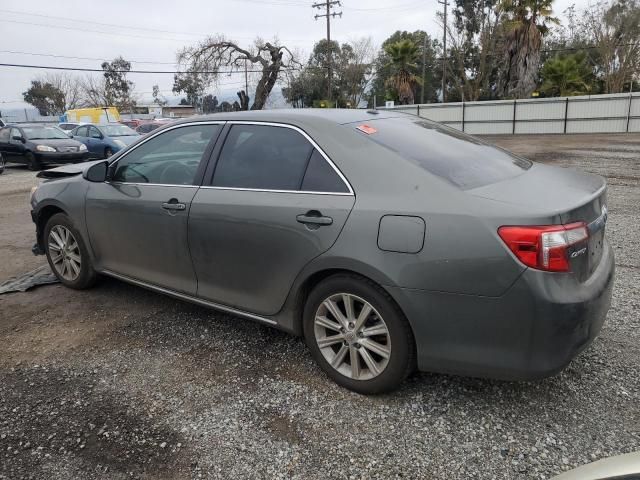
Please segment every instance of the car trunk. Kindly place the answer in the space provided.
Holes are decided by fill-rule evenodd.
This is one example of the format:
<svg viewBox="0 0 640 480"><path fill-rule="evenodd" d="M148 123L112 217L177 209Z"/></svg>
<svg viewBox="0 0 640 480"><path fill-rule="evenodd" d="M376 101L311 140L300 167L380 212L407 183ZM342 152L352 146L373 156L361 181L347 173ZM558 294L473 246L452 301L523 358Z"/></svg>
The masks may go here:
<svg viewBox="0 0 640 480"><path fill-rule="evenodd" d="M517 206L519 212L526 212L533 218L549 218L547 223L567 225L583 221L588 227L589 237L586 241L578 243L569 248L568 252L571 269L581 281L586 281L597 267L602 257L607 210L606 203L606 181L601 177L571 169L552 167L535 163L529 170L515 177L466 191L471 195Z"/></svg>

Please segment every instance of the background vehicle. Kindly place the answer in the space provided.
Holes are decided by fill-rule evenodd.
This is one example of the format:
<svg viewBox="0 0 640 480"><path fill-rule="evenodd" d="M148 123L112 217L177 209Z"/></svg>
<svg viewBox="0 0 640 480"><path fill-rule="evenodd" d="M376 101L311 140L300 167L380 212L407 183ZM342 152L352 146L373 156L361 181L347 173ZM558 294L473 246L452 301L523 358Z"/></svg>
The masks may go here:
<svg viewBox="0 0 640 480"><path fill-rule="evenodd" d="M82 142L87 148L91 157L98 158L107 158L132 143L139 138L139 134L125 125L117 123L102 125L82 125L71 131L70 137Z"/></svg>
<svg viewBox="0 0 640 480"><path fill-rule="evenodd" d="M63 122L91 123L96 124L105 124L113 122L120 122L120 116L116 107L97 107L93 108L85 108L69 110L65 112Z"/></svg>
<svg viewBox="0 0 640 480"><path fill-rule="evenodd" d="M86 147L79 142L69 138L66 133L57 127L38 124L17 124L4 127L0 131L0 153L3 157L4 162L21 163L27 164L30 170L39 170L43 164L70 163L83 161L87 159L88 155Z"/></svg>
<svg viewBox="0 0 640 480"><path fill-rule="evenodd" d="M2 119L1 117L0 119L0 128L4 127L5 125L6 127L6 124Z"/></svg>
<svg viewBox="0 0 640 480"><path fill-rule="evenodd" d="M77 122L65 122L58 124L59 128L67 133L69 133L75 128L79 126L84 124L85 123Z"/></svg>
<svg viewBox="0 0 640 480"><path fill-rule="evenodd" d="M170 121L157 121L155 120L150 122L140 124L136 129L135 129L137 133L142 134L146 134L160 127L170 123Z"/></svg>
<svg viewBox="0 0 640 480"><path fill-rule="evenodd" d="M128 119L126 120L120 120L119 124L120 123L129 127L130 128L135 130L136 128L145 122L144 120L136 119Z"/></svg>
<svg viewBox="0 0 640 480"><path fill-rule="evenodd" d="M57 277L70 288L87 288L99 272L199 304L214 307L304 336L312 354L322 369L340 385L361 393L376 393L395 388L414 369L509 379L533 379L557 373L597 336L609 307L614 275L614 255L604 235L607 217L605 180L595 175L533 163L434 122L406 114L321 109L227 113L178 122L126 149L111 160L42 172L51 179L34 191L32 206L38 241L35 251L45 252ZM62 234L74 241L58 242Z"/></svg>

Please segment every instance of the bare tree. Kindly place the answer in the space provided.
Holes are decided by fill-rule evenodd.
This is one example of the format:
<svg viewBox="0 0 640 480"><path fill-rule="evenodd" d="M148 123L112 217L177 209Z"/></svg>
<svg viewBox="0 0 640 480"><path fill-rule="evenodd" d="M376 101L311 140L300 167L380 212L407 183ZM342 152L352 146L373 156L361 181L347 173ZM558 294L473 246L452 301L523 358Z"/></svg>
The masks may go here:
<svg viewBox="0 0 640 480"><path fill-rule="evenodd" d="M603 80L605 93L617 93L622 92L626 83L634 80L640 72L640 2L636 0L615 0L611 3L601 2L584 10L581 24L590 35L595 43L598 58L596 62L597 75Z"/></svg>
<svg viewBox="0 0 640 480"><path fill-rule="evenodd" d="M49 84L63 93L64 111L76 108L80 105L82 94L82 81L80 77L71 74L67 72L61 72L57 73L48 73L36 79L45 84Z"/></svg>
<svg viewBox="0 0 640 480"><path fill-rule="evenodd" d="M252 47L247 49L240 47L237 43L228 40L221 36L217 36L206 39L195 46L186 48L177 54L178 64L188 72L200 72L206 85L216 82L220 74L219 70L225 68L240 72L244 70L246 61L251 70L259 69L261 74L256 87L255 95L251 110L259 110L264 107L270 93L277 82L282 79L286 70L299 65L290 50L276 40L272 43L257 39Z"/></svg>
<svg viewBox="0 0 640 480"><path fill-rule="evenodd" d="M373 65L376 49L373 44L371 37L364 37L359 39L354 39L343 45L340 51L336 73L338 77L337 81L344 95L353 108L357 108L372 79Z"/></svg>
<svg viewBox="0 0 640 480"><path fill-rule="evenodd" d="M109 98L106 89L106 82L103 76L97 77L92 75L88 75L83 79L81 81L81 98L80 105L84 107L104 107L109 106Z"/></svg>

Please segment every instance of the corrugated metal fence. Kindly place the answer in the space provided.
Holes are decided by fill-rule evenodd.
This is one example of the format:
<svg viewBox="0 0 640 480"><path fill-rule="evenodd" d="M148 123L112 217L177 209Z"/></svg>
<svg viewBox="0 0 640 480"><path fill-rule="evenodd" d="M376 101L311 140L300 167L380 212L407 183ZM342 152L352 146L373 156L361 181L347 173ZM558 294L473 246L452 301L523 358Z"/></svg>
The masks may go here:
<svg viewBox="0 0 640 480"><path fill-rule="evenodd" d="M613 133L640 132L640 93L615 94L536 99L466 102L397 106L392 108L415 114L447 125L471 134L541 134L564 133Z"/></svg>

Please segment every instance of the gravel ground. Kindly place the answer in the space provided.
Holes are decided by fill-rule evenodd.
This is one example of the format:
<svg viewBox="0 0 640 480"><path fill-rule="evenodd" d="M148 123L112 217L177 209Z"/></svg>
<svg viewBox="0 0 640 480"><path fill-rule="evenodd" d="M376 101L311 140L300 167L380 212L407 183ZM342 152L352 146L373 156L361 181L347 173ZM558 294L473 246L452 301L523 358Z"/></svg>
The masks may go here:
<svg viewBox="0 0 640 480"><path fill-rule="evenodd" d="M247 321L187 304L106 278L91 291L79 292L53 285L0 297L0 478L100 479L267 478L377 478L510 479L547 478L586 462L640 449L640 288L639 223L640 135L492 137L488 139L534 160L583 169L605 175L610 183L608 236L615 249L618 268L612 307L600 337L559 376L536 382L502 382L433 374L416 374L396 393L374 397L359 396L335 386L313 363L301 339ZM28 212L28 191L35 181L33 173L11 166L0 178L0 281L44 263L42 257L32 257L33 229Z"/></svg>

